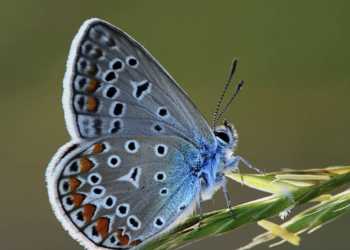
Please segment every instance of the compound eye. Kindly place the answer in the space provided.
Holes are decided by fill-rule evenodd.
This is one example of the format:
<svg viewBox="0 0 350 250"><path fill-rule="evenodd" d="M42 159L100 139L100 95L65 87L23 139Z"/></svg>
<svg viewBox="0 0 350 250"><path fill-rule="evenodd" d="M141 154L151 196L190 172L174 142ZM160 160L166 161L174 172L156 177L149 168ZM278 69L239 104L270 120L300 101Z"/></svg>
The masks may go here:
<svg viewBox="0 0 350 250"><path fill-rule="evenodd" d="M227 133L223 132L217 132L217 137L219 138L228 144L229 144L229 135L228 137Z"/></svg>

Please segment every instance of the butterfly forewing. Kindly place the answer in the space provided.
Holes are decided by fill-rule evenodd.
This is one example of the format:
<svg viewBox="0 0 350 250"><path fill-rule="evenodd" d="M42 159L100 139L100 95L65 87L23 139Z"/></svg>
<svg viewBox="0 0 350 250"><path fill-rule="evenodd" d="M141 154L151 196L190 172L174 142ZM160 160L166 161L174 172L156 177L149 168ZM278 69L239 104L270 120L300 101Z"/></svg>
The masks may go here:
<svg viewBox="0 0 350 250"><path fill-rule="evenodd" d="M130 37L120 30L103 21L94 19L85 23L80 30L72 45L66 73L64 99L67 99L65 109L68 127L73 138L96 138L106 135L148 135L157 136L170 135L177 136L189 141L200 149L203 143L208 145L215 143L213 133L201 114L188 97L169 75L145 49Z"/></svg>
<svg viewBox="0 0 350 250"><path fill-rule="evenodd" d="M142 242L169 226L183 212L188 208L193 201L198 191L198 183L196 178L191 174L199 163L200 157L198 150L184 139L171 137L129 136L120 136L117 140L113 138L103 139L90 144L78 154L73 152L66 156L65 161L58 164L57 169L61 174L57 181L57 197L62 204L62 211L75 226L89 239L98 246L114 248L121 247L129 247Z"/></svg>

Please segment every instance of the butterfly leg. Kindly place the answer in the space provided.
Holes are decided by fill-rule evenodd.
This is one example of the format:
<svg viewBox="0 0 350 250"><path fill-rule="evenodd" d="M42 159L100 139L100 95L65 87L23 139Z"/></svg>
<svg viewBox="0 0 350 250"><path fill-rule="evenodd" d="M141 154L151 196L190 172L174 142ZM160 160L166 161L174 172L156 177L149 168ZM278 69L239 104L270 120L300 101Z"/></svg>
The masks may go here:
<svg viewBox="0 0 350 250"><path fill-rule="evenodd" d="M226 201L228 207L231 215L234 219L237 217L235 216L231 207L230 200L227 192L226 185L226 179L225 174L222 174L222 183L223 181L222 187L223 191Z"/></svg>
<svg viewBox="0 0 350 250"><path fill-rule="evenodd" d="M264 174L265 176L265 172L253 166L249 163L243 158L239 156L236 156L230 160L225 164L225 168L231 168L239 172L238 164L240 160L241 161L250 168L253 169L259 173Z"/></svg>
<svg viewBox="0 0 350 250"><path fill-rule="evenodd" d="M202 179L200 176L199 181L199 190L200 188L199 195L199 206L200 214L198 228L199 230L201 225L202 219L202 201L203 203L202 194Z"/></svg>

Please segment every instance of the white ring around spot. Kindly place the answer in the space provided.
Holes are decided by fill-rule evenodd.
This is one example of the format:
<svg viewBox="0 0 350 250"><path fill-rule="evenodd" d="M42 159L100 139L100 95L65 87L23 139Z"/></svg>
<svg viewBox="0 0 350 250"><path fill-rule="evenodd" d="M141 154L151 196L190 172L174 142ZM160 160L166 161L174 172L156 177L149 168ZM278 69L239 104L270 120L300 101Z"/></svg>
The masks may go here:
<svg viewBox="0 0 350 250"><path fill-rule="evenodd" d="M162 188L161 190L160 188L159 194L160 196L164 196L168 195L169 189L167 188ZM162 192L164 189L166 192L164 195Z"/></svg>
<svg viewBox="0 0 350 250"><path fill-rule="evenodd" d="M115 58L117 59L112 60L109 65L109 67L113 70L117 72L119 72L123 70L125 66L125 63L121 60L119 58ZM113 65L117 62L119 62L117 61L121 62L122 66L120 69L113 69Z"/></svg>
<svg viewBox="0 0 350 250"><path fill-rule="evenodd" d="M124 146L125 150L129 153L136 153L138 151L139 147L139 143L135 140L129 140L125 142ZM128 148L130 143L134 143L135 147L135 149L131 150Z"/></svg>
<svg viewBox="0 0 350 250"><path fill-rule="evenodd" d="M93 173L89 175L87 179L87 180L90 185L97 185L101 183L102 179L101 175L97 173ZM93 176L95 176L99 179L98 180L97 182L94 182L91 180Z"/></svg>
<svg viewBox="0 0 350 250"><path fill-rule="evenodd" d="M103 199L102 205L104 208L109 209L113 207L116 203L117 199L115 196L110 195L106 197ZM106 204L106 203L109 198L113 199L112 200L112 205L110 205L110 206Z"/></svg>
<svg viewBox="0 0 350 250"><path fill-rule="evenodd" d="M165 222L165 221L162 217L158 217L154 220L153 224L155 227L160 228L164 226ZM157 224L157 220L160 220L162 224L160 225Z"/></svg>
<svg viewBox="0 0 350 250"><path fill-rule="evenodd" d="M135 231L135 230L139 230L141 227L141 221L134 215L132 215L128 217L127 220L127 224L129 227L131 229ZM138 224L139 225L135 227L135 226L130 223L130 219L134 219Z"/></svg>
<svg viewBox="0 0 350 250"><path fill-rule="evenodd" d="M125 203L118 205L118 207L116 209L116 215L121 218L127 216L129 212L130 208L130 205L126 203ZM125 213L121 213L119 210L120 207L123 207L121 206L125 207L126 211Z"/></svg>
<svg viewBox="0 0 350 250"><path fill-rule="evenodd" d="M157 144L154 148L155 155L159 157L163 157L167 154L168 148L166 145L162 144ZM159 153L158 150L159 147L163 147L164 149L164 153L162 154Z"/></svg>
<svg viewBox="0 0 350 250"><path fill-rule="evenodd" d="M108 166L112 168L118 167L120 165L121 161L120 157L116 155L112 155L108 157L107 162ZM110 162L114 159L118 160L117 161L117 163L116 164L112 164L112 162Z"/></svg>
<svg viewBox="0 0 350 250"><path fill-rule="evenodd" d="M167 177L167 176L164 172L160 171L158 172L154 175L154 177L155 181L160 182L164 181ZM161 180L160 180L157 178L159 174L162 174L163 175L163 179Z"/></svg>
<svg viewBox="0 0 350 250"><path fill-rule="evenodd" d="M90 193L92 198L100 198L104 196L106 192L106 189L102 186L95 186L92 188L91 189ZM97 189L100 189L101 191L100 193L96 193L93 191Z"/></svg>
<svg viewBox="0 0 350 250"><path fill-rule="evenodd" d="M128 56L125 61L126 61L126 64L131 67L133 68L137 68L139 64L139 62L136 58L132 56ZM131 60L132 59L136 60L136 65L133 65L133 66L129 64L129 60Z"/></svg>
<svg viewBox="0 0 350 250"><path fill-rule="evenodd" d="M112 85L106 85L108 86L104 87L103 92L103 96L106 98L114 100L115 99L119 96L120 91L119 88L116 87ZM114 88L116 89L116 93L115 94L112 98L108 97L107 98L107 93L110 88Z"/></svg>

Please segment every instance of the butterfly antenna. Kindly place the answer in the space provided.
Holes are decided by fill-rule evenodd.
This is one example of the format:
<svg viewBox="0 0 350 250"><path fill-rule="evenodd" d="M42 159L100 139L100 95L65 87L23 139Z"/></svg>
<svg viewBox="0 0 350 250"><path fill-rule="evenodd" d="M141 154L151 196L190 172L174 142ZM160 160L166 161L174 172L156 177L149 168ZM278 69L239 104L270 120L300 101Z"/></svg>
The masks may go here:
<svg viewBox="0 0 350 250"><path fill-rule="evenodd" d="M244 82L242 79L238 84L234 93L231 98L223 109L220 113L215 122L215 126L216 124L220 118L223 113L224 113L227 108L231 103L241 88Z"/></svg>
<svg viewBox="0 0 350 250"><path fill-rule="evenodd" d="M218 111L219 108L225 93L231 80L236 68L237 61L235 58L232 63L230 74L227 82L224 88L220 97L214 113L213 122L213 127L214 133L216 130L216 125L219 118L217 120L216 118ZM219 116L220 118L220 115Z"/></svg>

